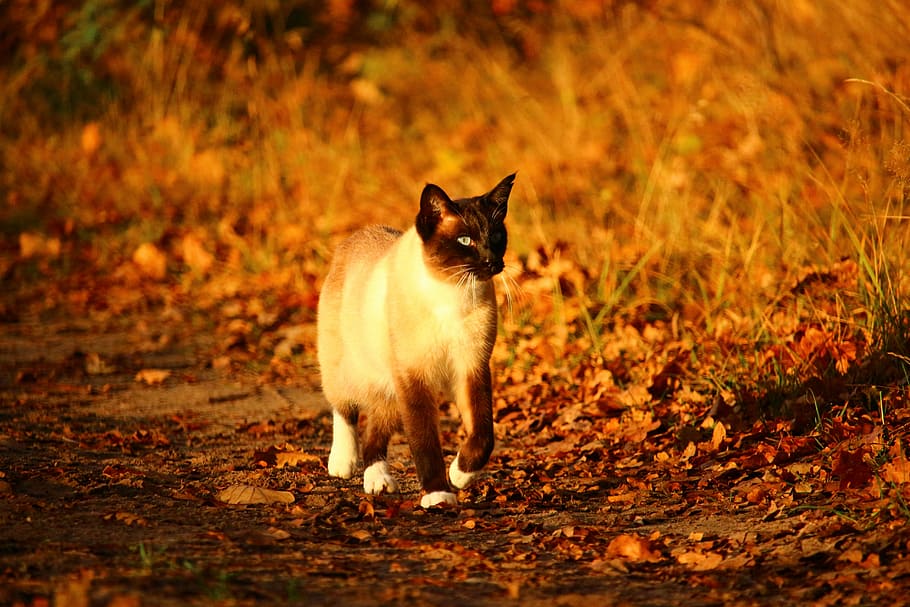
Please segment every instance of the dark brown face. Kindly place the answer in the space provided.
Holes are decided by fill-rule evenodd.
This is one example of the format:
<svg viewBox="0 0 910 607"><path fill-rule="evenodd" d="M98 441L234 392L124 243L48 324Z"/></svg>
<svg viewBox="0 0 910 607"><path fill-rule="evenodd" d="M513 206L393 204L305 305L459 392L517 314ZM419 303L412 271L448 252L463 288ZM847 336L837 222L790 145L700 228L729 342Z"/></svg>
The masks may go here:
<svg viewBox="0 0 910 607"><path fill-rule="evenodd" d="M504 269L503 257L507 246L507 232L504 224L509 196L514 178L514 174L507 177L491 191L481 196L451 201L441 188L432 184L426 186L421 197L421 209L416 222L417 230L424 244L424 251L428 262L437 273L455 282L471 279L487 281Z"/></svg>

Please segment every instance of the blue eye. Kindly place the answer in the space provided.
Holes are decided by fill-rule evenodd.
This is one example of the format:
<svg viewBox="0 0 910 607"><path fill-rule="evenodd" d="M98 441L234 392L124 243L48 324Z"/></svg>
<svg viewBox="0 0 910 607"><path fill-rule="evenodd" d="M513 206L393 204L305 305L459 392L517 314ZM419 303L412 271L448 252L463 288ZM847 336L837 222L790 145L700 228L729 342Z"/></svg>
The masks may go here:
<svg viewBox="0 0 910 607"><path fill-rule="evenodd" d="M468 236L464 235L459 237L458 237L456 241L461 245L467 247L472 245L473 244L473 240Z"/></svg>

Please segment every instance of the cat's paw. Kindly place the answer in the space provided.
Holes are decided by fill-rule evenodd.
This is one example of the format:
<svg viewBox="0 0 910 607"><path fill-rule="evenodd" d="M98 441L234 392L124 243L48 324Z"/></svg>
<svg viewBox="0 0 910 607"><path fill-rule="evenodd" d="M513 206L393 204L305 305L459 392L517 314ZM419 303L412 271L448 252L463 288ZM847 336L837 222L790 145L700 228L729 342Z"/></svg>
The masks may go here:
<svg viewBox="0 0 910 607"><path fill-rule="evenodd" d="M422 495L420 506L425 509L436 507L454 507L457 503L456 494L445 491L436 491Z"/></svg>
<svg viewBox="0 0 910 607"><path fill-rule="evenodd" d="M380 460L367 467L364 472L363 481L364 491L369 494L392 493L397 493L399 489L397 483L391 474L387 464L384 460Z"/></svg>
<svg viewBox="0 0 910 607"><path fill-rule="evenodd" d="M449 479L451 484L458 489L462 489L468 486L476 476L477 472L464 472L460 469L459 456L456 455L449 468Z"/></svg>
<svg viewBox="0 0 910 607"><path fill-rule="evenodd" d="M329 475L335 477L346 479L353 477L357 462L357 457L350 457L350 454L343 454L333 449L330 453L327 466Z"/></svg>

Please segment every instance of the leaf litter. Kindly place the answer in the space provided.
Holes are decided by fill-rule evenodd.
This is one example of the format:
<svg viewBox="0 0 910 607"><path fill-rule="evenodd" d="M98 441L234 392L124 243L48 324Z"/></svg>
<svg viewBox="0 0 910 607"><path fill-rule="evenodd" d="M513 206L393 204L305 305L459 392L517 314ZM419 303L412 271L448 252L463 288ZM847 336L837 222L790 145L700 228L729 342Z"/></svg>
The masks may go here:
<svg viewBox="0 0 910 607"><path fill-rule="evenodd" d="M538 598L579 591L605 598L627 596L629 582L612 582L615 578L653 580L667 598L698 584L698 601L718 601L731 592L799 601L815 592L861 597L872 591L891 593L910 570L902 564L910 542L904 530L910 471L905 449L906 414L899 406L885 412L885 427L875 415L850 408L800 436L787 419L745 421L699 389L683 361L672 371L674 390L638 392L632 380L648 385L668 373L666 362L656 364L662 331L648 335L618 326L627 343L622 370L607 359L582 359L570 376L541 360L520 376L503 372L496 392L497 447L487 471L475 485L459 493L460 507L439 513L420 510L413 466L401 436L391 444L390 463L404 486L401 495L364 496L357 480L329 479L325 470L332 423L325 409L300 409L280 393L297 385L309 391L307 377L276 385L274 393L256 387L263 380L209 367L207 353L193 354L191 381L172 377L164 386L136 382L129 368L113 372L110 391L77 393L80 405L54 384L79 380L79 367L58 374L28 361L39 380L4 386L14 403L2 428L8 444L19 444L18 451L5 450L4 479L8 484L6 536L26 546L39 537L93 553L88 593L127 592L114 574L140 568L142 559L129 560L129 546L149 545L151 565L132 588L151 593L157 577L182 585L168 570L181 562L215 562L232 576L250 576L249 563L306 584L316 601L356 594L342 578L399 580L381 590L393 597L396 586L424 600L468 592L492 604L507 597ZM73 538L49 524L36 535L24 518L66 517L99 505L105 513ZM35 592L14 584L16 597L50 594L62 578L52 574L35 577ZM138 418L117 406L124 400L156 399L149 416ZM442 410L442 431L448 446L457 440L457 418L451 405ZM199 388L192 400L173 403L164 392L181 383ZM236 399L211 398L212 382L236 382ZM223 407L233 410L234 432L217 431L215 421ZM122 533L116 559L100 556L100 547ZM812 582L791 572L796 563L817 572ZM260 581L255 592L277 598L284 592ZM267 546L285 555L272 564L258 552ZM230 590L242 602L253 597L237 583ZM17 551L14 558L37 564L36 556ZM612 381L620 373L628 377L620 386ZM104 465L90 472L99 455ZM67 507L53 500L65 494Z"/></svg>

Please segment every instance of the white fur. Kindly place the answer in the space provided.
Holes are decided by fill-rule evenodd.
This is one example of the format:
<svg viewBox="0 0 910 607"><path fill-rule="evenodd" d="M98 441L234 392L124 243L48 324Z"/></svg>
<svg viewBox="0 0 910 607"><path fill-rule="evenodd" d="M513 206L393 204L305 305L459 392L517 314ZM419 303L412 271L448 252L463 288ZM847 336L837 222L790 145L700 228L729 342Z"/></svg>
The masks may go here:
<svg viewBox="0 0 910 607"><path fill-rule="evenodd" d="M330 476L348 479L352 477L358 461L358 448L356 430L339 412L333 411L333 436L332 445L328 461L328 472Z"/></svg>
<svg viewBox="0 0 910 607"><path fill-rule="evenodd" d="M330 293L320 299L319 350L324 392L329 402L356 402L368 412L378 411L382 414L395 409L396 397L394 379L398 369L422 369L431 388L447 398L455 398L453 387L487 359L495 338L496 306L492 281L459 286L431 274L423 259L422 243L415 229L411 228L389 247L372 253L360 252L347 261L343 285L333 285ZM389 292L390 276L396 276L397 292Z"/></svg>
<svg viewBox="0 0 910 607"><path fill-rule="evenodd" d="M454 493L443 491L436 491L424 495L421 499L420 507L427 509L432 507L441 505L454 506L458 503Z"/></svg>
<svg viewBox="0 0 910 607"><path fill-rule="evenodd" d="M453 459L449 468L449 480L454 487L461 489L467 487L473 480L476 476L476 472L465 472L461 471L459 461L459 456L457 456Z"/></svg>
<svg viewBox="0 0 910 607"><path fill-rule="evenodd" d="M399 489L397 483L390 472L387 462L383 460L379 460L367 467L364 472L363 481L364 491L369 494L392 493L397 493Z"/></svg>

